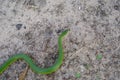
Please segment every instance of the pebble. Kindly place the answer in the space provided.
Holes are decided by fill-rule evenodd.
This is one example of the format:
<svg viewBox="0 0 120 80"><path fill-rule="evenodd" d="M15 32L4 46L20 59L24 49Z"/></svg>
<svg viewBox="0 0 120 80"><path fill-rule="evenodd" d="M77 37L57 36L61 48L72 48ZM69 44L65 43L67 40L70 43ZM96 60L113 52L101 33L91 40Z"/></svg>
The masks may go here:
<svg viewBox="0 0 120 80"><path fill-rule="evenodd" d="M16 26L17 30L20 30L21 29L23 24L17 24Z"/></svg>

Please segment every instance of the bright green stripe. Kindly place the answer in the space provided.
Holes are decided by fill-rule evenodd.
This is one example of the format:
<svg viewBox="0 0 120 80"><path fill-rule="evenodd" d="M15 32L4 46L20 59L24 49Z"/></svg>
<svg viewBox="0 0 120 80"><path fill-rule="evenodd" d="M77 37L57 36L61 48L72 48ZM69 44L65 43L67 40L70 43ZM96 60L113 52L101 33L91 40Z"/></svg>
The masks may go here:
<svg viewBox="0 0 120 80"><path fill-rule="evenodd" d="M56 71L60 66L62 64L64 56L63 51L62 44L62 40L65 35L66 35L69 30L66 30L62 32L58 39L58 45L59 55L56 61L51 67L45 68L39 68L32 60L29 56L23 53L17 54L11 57L4 63L0 66L0 74L2 74L9 66L10 65L14 62L18 60L18 59L22 59L26 61L26 62L34 72L41 74L49 74Z"/></svg>

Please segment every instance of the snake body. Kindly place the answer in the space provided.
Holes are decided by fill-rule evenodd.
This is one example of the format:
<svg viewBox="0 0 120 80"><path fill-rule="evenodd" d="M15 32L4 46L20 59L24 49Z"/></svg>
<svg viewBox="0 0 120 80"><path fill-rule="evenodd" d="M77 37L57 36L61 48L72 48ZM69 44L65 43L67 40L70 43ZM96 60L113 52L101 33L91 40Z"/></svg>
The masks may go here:
<svg viewBox="0 0 120 80"><path fill-rule="evenodd" d="M34 70L35 73L42 74L50 74L56 71L61 65L63 61L64 57L63 51L62 42L63 37L67 34L69 30L64 30L66 31L63 31L60 35L58 39L58 50L59 54L58 57L53 65L47 68L41 68L37 66L31 58L27 55L23 53L16 54L11 57L4 63L0 66L0 74L1 74L13 63L19 59L21 59L25 60L25 62L29 65L33 72Z"/></svg>

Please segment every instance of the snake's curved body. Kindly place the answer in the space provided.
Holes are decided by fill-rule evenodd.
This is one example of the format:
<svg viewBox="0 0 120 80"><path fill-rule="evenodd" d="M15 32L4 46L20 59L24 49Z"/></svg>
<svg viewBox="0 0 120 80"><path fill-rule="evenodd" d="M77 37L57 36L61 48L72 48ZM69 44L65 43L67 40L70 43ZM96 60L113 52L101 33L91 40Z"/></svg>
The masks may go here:
<svg viewBox="0 0 120 80"><path fill-rule="evenodd" d="M11 64L19 59L21 59L25 60L25 61L30 67L33 71L39 74L49 74L56 71L61 65L63 61L64 55L63 53L62 42L63 37L66 35L69 30L66 30L62 32L58 39L58 45L59 55L55 63L51 66L47 68L41 68L37 66L29 56L23 53L18 54L14 55L11 57L4 63L0 66L0 74L2 74Z"/></svg>

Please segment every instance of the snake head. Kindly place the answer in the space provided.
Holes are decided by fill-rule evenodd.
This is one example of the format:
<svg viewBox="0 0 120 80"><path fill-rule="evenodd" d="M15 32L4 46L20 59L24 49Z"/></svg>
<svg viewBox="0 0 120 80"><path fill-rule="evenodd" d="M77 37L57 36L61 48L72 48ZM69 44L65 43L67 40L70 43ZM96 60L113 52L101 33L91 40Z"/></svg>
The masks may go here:
<svg viewBox="0 0 120 80"><path fill-rule="evenodd" d="M71 30L68 29L66 30L64 30L61 34L60 36L64 36Z"/></svg>

